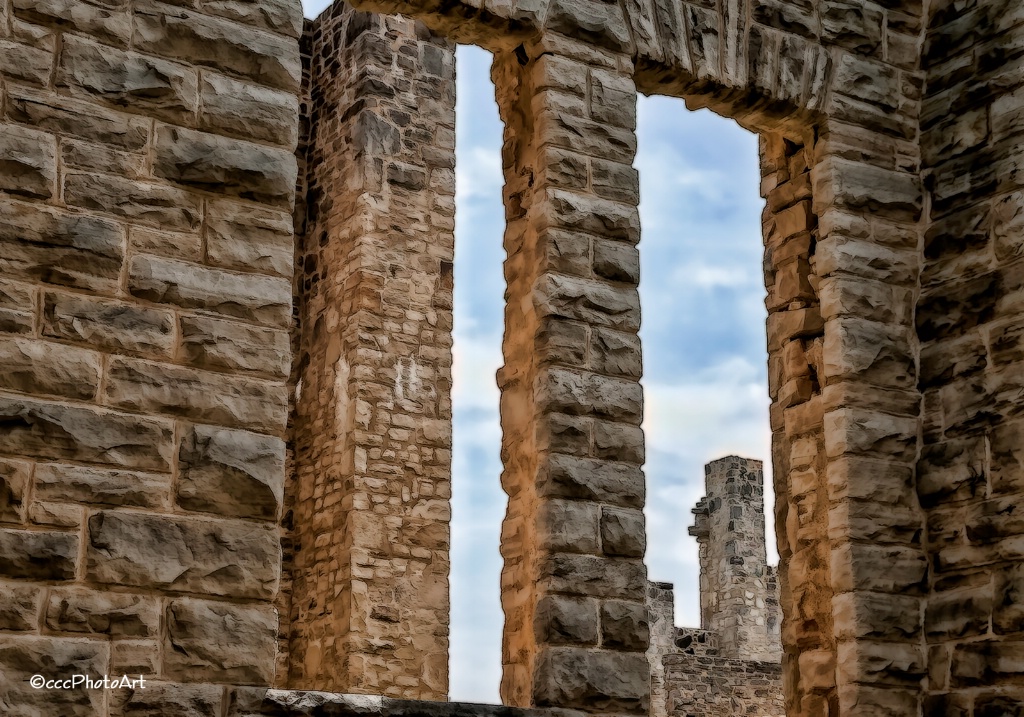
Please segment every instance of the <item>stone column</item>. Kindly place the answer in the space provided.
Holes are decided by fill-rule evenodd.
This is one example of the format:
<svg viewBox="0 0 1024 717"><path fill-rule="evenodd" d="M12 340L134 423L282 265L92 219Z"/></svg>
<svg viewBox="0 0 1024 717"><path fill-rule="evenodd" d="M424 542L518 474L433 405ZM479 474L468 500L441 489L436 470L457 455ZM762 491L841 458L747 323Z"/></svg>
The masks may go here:
<svg viewBox="0 0 1024 717"><path fill-rule="evenodd" d="M631 165L635 152L635 90L626 58L577 49L566 41L557 50L540 44L497 54L492 71L505 130L503 157L505 175L507 304L503 368L499 371L504 470L501 482L510 499L502 534L502 602L506 617L503 650L502 701L515 706L558 706L624 714L647 713L650 671L645 654L647 646L644 498L641 369L638 292L638 179Z"/></svg>
<svg viewBox="0 0 1024 717"><path fill-rule="evenodd" d="M296 466L290 684L294 687L438 700L447 697L449 526L450 517L452 265L454 241L454 60L451 47L408 19L360 13L339 2L319 19L313 33L307 227L300 262L301 335L294 435Z"/></svg>
<svg viewBox="0 0 1024 717"><path fill-rule="evenodd" d="M769 660L777 657L778 649L773 649L769 639L767 601L767 565L763 500L763 466L761 461L730 456L709 463L705 466L706 496L697 507L705 512L697 516L697 526L691 530L701 544L702 588L706 580L708 591L701 594L702 628L716 633L720 640L722 657L749 660Z"/></svg>

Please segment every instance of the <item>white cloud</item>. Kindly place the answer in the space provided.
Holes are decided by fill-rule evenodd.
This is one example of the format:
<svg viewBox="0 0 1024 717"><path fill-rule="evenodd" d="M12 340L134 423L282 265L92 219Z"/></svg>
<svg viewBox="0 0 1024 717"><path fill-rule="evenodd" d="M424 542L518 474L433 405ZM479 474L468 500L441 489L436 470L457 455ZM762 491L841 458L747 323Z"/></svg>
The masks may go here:
<svg viewBox="0 0 1024 717"><path fill-rule="evenodd" d="M456 201L460 203L479 198L492 199L499 199L504 180L499 149L476 146L459 153L456 168Z"/></svg>

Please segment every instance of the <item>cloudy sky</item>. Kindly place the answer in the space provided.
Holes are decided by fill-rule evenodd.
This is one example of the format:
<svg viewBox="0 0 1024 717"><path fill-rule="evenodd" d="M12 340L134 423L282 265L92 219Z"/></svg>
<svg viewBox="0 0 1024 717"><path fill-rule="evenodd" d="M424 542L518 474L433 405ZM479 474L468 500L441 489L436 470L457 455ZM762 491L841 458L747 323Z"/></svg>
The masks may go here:
<svg viewBox="0 0 1024 717"><path fill-rule="evenodd" d="M648 541L647 563L650 579L676 583L676 624L699 625L697 547L685 530L692 522L690 510L703 493L703 463L733 453L770 462L761 247L756 136L706 111L688 112L680 99L640 97L637 164L641 179L641 240L644 368ZM500 145L502 130L489 77L490 55L476 47L458 49L453 500L451 601L451 700L498 702L502 619L499 597L500 557L497 546L506 497L500 488L500 432L495 372L502 362L503 270ZM323 0L304 0L308 17L324 6Z"/></svg>

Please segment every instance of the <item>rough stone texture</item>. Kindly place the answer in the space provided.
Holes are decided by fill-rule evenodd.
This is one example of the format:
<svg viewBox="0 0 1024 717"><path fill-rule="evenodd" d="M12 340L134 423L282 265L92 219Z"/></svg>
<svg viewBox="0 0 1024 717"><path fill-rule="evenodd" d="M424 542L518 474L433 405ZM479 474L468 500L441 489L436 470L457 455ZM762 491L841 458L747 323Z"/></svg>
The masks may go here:
<svg viewBox="0 0 1024 717"><path fill-rule="evenodd" d="M224 683L271 684L277 666L275 606L281 581L281 530L289 376L293 231L290 208L294 196L298 123L299 3L208 2L206 8L101 0L0 0L0 604L0 713L16 716L158 714L148 707L121 710L119 690L32 690L27 677L141 673L154 680L202 682L220 698ZM216 610L182 611L173 623L166 618L171 604L202 604L214 597ZM182 714L202 714L199 698L181 697ZM191 660L163 640L185 647Z"/></svg>
<svg viewBox="0 0 1024 717"><path fill-rule="evenodd" d="M21 588L0 635L0 704L10 714L40 714L40 693L26 691L22 677L43 666L169 668L158 639L47 632L30 591L80 587L100 570L124 594L217 602L259 636L244 665L212 648L182 670L209 689L155 691L135 712L222 713L224 684L239 680L438 698L446 692L454 122L451 39L496 50L494 73L503 120L508 298L501 390L508 517L503 530L504 700L634 714L647 710L642 638L622 630L643 603L643 456L637 204L634 92L682 97L690 108L708 107L761 134L770 390L786 713L795 717L927 714L997 715L1019 706L1021 522L1013 513L1021 498L1021 158L1024 13L1017 2L873 0L522 0L356 0L357 8L406 16L362 14L340 3L302 31L298 3L287 0L0 0L0 511L4 568ZM254 464L202 460L183 484L180 456L187 424L288 440L285 463L268 470L248 438L222 451ZM112 541L125 561L114 564L91 542L98 520L150 539ZM53 696L52 713L93 715L92 694ZM208 574L188 563L184 535L215 557ZM223 493L239 480L255 490L231 516ZM569 514L582 518L569 545L550 528ZM264 643L271 606L281 613L276 652ZM294 254L286 215L294 200L299 241ZM594 622L572 618L568 603L593 608ZM97 709L136 708L100 700Z"/></svg>

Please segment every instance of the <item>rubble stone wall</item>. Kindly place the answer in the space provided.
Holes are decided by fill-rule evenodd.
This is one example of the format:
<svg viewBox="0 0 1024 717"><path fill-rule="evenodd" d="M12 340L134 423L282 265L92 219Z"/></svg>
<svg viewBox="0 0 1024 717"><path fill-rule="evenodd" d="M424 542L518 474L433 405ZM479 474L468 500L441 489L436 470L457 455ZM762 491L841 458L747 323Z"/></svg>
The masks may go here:
<svg viewBox="0 0 1024 717"><path fill-rule="evenodd" d="M48 2L1 0L0 5L0 711L6 714L119 715L131 691L30 689L27 677L141 673L150 679L149 697L219 703L225 685L268 684L274 679L281 558L280 528L285 469L294 238L292 226L301 71L297 38L303 26L299 2Z"/></svg>
<svg viewBox="0 0 1024 717"><path fill-rule="evenodd" d="M733 717L737 715L755 715L759 717L785 717L786 713L781 687L782 666L777 662L744 660L708 655L669 654L664 657L664 667L667 690L666 714L670 717Z"/></svg>
<svg viewBox="0 0 1024 717"><path fill-rule="evenodd" d="M362 13L339 1L308 26L309 112L306 141L306 218L297 256L298 327L292 434L295 474L287 489L292 500L292 554L285 574L291 579L288 686L441 701L447 696L449 530L451 486L451 351L454 226L454 54L450 45L409 19Z"/></svg>

